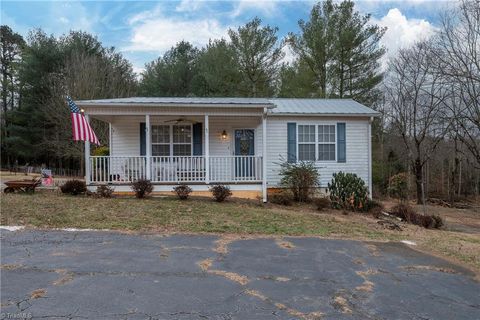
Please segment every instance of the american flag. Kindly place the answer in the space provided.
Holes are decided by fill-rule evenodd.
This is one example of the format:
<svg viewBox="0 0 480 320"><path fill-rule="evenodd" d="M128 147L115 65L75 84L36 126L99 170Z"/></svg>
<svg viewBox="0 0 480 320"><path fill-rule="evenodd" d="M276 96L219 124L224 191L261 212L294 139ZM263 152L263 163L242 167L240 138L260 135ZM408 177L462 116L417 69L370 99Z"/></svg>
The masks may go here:
<svg viewBox="0 0 480 320"><path fill-rule="evenodd" d="M101 145L96 135L79 108L69 96L67 96L66 99L69 106L71 110L72 127L73 135L73 140L78 141L89 141L97 145Z"/></svg>

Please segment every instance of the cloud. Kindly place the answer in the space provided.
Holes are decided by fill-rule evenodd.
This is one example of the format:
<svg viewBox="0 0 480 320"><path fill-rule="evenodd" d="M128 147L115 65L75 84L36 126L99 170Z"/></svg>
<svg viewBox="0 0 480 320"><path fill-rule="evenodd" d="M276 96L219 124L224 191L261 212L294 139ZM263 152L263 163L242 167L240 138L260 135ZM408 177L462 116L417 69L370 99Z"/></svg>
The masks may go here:
<svg viewBox="0 0 480 320"><path fill-rule="evenodd" d="M268 16L273 16L276 12L277 14L279 1L269 0L239 0L236 4L232 13L232 17L237 17L246 12L249 11L255 12L257 14L261 13Z"/></svg>
<svg viewBox="0 0 480 320"><path fill-rule="evenodd" d="M153 11L139 13L128 20L133 30L129 45L123 50L136 51L154 51L162 53L169 49L177 43L183 40L191 42L194 46L203 46L212 38L217 38L226 37L228 28L227 26L221 24L218 20L206 18L196 19L187 19L180 17L164 16L159 7Z"/></svg>
<svg viewBox="0 0 480 320"><path fill-rule="evenodd" d="M180 12L192 12L198 10L204 3L204 1L192 0L181 0L179 4L175 9L175 11Z"/></svg>
<svg viewBox="0 0 480 320"><path fill-rule="evenodd" d="M383 59L382 66L385 68L389 58L395 56L399 49L407 47L415 43L415 42L427 39L435 33L436 29L429 21L422 19L409 19L397 8L390 9L386 15L380 19L371 19L372 23L376 24L382 27L387 27L385 34L380 43L387 49L387 53Z"/></svg>

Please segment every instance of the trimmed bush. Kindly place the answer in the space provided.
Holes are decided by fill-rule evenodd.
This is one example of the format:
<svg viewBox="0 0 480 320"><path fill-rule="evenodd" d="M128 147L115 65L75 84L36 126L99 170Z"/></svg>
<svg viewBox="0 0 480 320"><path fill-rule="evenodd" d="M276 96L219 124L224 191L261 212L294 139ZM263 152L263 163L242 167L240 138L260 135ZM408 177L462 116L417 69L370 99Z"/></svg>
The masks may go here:
<svg viewBox="0 0 480 320"><path fill-rule="evenodd" d="M302 202L308 202L318 186L319 186L319 173L313 162L303 162L293 163L285 162L281 164L280 176L282 177L280 182L283 187L288 188L291 192L295 201Z"/></svg>
<svg viewBox="0 0 480 320"><path fill-rule="evenodd" d="M193 191L189 186L185 185L180 185L173 188L173 192L175 192L179 199L184 200L188 199L190 193Z"/></svg>
<svg viewBox="0 0 480 320"><path fill-rule="evenodd" d="M340 172L332 174L334 175L330 183L328 183L328 189L329 195L333 208L350 210L355 211L365 211L366 202L368 201L368 190L363 180L354 173L347 173Z"/></svg>
<svg viewBox="0 0 480 320"><path fill-rule="evenodd" d="M327 208L331 207L331 202L329 198L328 198L322 197L324 198L315 198L314 201L315 205L317 209L317 210L321 211Z"/></svg>
<svg viewBox="0 0 480 320"><path fill-rule="evenodd" d="M215 185L210 188L210 192L211 192L213 196L215 201L219 202L223 202L224 200L232 195L232 193L229 187L228 186L220 185Z"/></svg>
<svg viewBox="0 0 480 320"><path fill-rule="evenodd" d="M134 181L131 187L131 188L135 193L136 198L144 198L150 194L153 190L153 186L150 180L142 179L141 179Z"/></svg>
<svg viewBox="0 0 480 320"><path fill-rule="evenodd" d="M74 180L69 180L64 183L60 188L62 193L67 194L73 195L77 195L85 193L87 190L85 182L80 180L72 179Z"/></svg>
<svg viewBox="0 0 480 320"><path fill-rule="evenodd" d="M283 191L273 194L269 197L269 201L272 203L280 205L289 206L291 206L293 201L293 197L291 193L287 191Z"/></svg>
<svg viewBox="0 0 480 320"><path fill-rule="evenodd" d="M107 185L101 185L97 187L96 194L98 197L105 198L111 198L113 194L114 190L114 188Z"/></svg>

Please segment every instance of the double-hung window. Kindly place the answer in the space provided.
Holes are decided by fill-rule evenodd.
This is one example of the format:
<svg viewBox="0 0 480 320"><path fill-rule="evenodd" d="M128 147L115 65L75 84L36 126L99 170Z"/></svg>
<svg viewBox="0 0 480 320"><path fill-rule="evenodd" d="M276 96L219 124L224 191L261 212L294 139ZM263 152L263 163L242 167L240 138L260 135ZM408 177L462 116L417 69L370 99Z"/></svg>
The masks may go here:
<svg viewBox="0 0 480 320"><path fill-rule="evenodd" d="M333 161L336 159L335 154L336 146L335 148L336 136L336 125L318 125L318 161Z"/></svg>
<svg viewBox="0 0 480 320"><path fill-rule="evenodd" d="M298 125L298 159L301 161L315 161L316 157L315 156L315 125Z"/></svg>
<svg viewBox="0 0 480 320"><path fill-rule="evenodd" d="M151 129L152 133L152 156L192 156L192 125L152 125Z"/></svg>
<svg viewBox="0 0 480 320"><path fill-rule="evenodd" d="M298 161L336 161L336 125L312 125L298 125Z"/></svg>

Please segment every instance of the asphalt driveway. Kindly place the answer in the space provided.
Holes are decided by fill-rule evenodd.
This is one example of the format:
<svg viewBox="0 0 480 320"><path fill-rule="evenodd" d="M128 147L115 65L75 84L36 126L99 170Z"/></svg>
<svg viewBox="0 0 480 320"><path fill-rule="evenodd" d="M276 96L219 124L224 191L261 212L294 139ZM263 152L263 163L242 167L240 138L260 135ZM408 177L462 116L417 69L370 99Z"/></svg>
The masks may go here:
<svg viewBox="0 0 480 320"><path fill-rule="evenodd" d="M468 271L437 258L422 254L400 243L370 243L354 241L310 238L284 238L240 239L195 235L139 235L94 231L90 232L44 231L23 230L13 232L1 230L1 318L97 319L381 319L480 319L480 286Z"/></svg>

